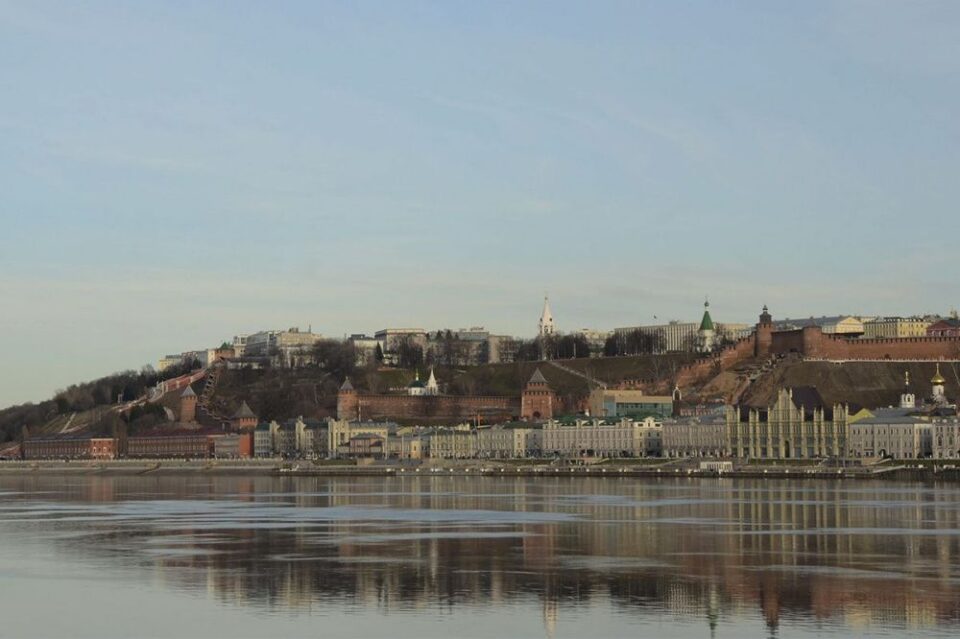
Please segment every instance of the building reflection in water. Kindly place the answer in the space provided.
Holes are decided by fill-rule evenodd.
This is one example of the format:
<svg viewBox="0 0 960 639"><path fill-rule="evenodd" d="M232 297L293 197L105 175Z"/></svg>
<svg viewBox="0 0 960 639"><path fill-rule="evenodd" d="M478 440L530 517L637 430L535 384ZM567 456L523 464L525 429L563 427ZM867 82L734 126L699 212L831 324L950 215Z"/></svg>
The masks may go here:
<svg viewBox="0 0 960 639"><path fill-rule="evenodd" d="M540 609L547 636L552 636L565 617L598 602L609 605L613 615L663 615L704 624L712 632L725 619L754 619L774 633L787 620L829 624L846 629L951 627L960 620L960 487L878 483L600 479L425 477L379 479L172 477L2 479L3 534L15 534L17 524L43 530L43 518L16 511L20 504L55 501L77 507L83 521L60 520L55 526L83 528L89 535L51 537L49 543L66 556L109 567L118 563L137 566L169 588L205 592L218 601L290 614L340 607L453 614L461 606L494 608L517 603Z"/></svg>

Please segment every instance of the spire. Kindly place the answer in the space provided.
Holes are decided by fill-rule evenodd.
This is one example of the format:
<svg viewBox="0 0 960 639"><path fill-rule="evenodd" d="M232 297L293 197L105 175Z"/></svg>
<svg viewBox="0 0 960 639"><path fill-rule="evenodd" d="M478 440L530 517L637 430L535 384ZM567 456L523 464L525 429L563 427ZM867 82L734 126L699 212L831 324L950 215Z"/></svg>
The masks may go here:
<svg viewBox="0 0 960 639"><path fill-rule="evenodd" d="M353 391L354 387L350 381L349 377L346 377L345 380L341 386L340 389L341 392L348 391Z"/></svg>
<svg viewBox="0 0 960 639"><path fill-rule="evenodd" d="M548 296L545 295L543 308L538 327L538 331L540 336L550 335L554 333L554 321L549 302Z"/></svg>
<svg viewBox="0 0 960 639"><path fill-rule="evenodd" d="M430 374L429 378L426 385L427 389L434 392L438 390L438 384L435 376L433 367L431 367Z"/></svg>
<svg viewBox="0 0 960 639"><path fill-rule="evenodd" d="M701 331L714 331L714 325L711 316L709 312L709 301L705 299L704 306L704 311L701 323L699 329Z"/></svg>

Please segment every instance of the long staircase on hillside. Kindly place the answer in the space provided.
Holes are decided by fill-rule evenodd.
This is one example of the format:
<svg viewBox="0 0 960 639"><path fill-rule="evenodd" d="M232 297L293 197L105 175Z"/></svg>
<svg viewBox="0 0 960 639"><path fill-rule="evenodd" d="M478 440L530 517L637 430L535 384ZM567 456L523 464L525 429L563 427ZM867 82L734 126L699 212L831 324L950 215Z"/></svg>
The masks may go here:
<svg viewBox="0 0 960 639"><path fill-rule="evenodd" d="M223 423L230 422L229 417L222 415L212 408L212 401L217 385L225 367L221 362L217 362L208 367L204 387L198 399L197 404L198 408L208 417L216 422Z"/></svg>
<svg viewBox="0 0 960 639"><path fill-rule="evenodd" d="M608 384L598 379L592 377L582 372L553 360L547 360L546 363L562 371L585 380L591 388L598 387L605 390L608 388Z"/></svg>

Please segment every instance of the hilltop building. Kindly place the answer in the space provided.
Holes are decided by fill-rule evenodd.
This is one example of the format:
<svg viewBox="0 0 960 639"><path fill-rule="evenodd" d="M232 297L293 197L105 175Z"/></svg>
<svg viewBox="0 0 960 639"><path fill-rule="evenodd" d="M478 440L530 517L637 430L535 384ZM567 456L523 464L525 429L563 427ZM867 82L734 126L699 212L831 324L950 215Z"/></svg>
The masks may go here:
<svg viewBox="0 0 960 639"><path fill-rule="evenodd" d="M918 317L878 317L863 321L863 339L922 337L927 336L927 329L932 324L931 320Z"/></svg>
<svg viewBox="0 0 960 639"><path fill-rule="evenodd" d="M287 330L277 330L261 331L247 336L244 348L244 357L252 357L271 358L278 366L293 367L312 359L312 350L315 344L323 338L309 329L305 332L296 327L292 327Z"/></svg>
<svg viewBox="0 0 960 639"><path fill-rule="evenodd" d="M628 334L638 331L651 335L659 335L661 343L658 353L673 352L711 352L724 341L735 341L748 337L752 331L752 326L740 323L715 323L709 310L709 302L707 299L704 303L704 312L700 322L684 322L672 320L664 324L642 325L617 328L612 333L625 338Z"/></svg>
<svg viewBox="0 0 960 639"><path fill-rule="evenodd" d="M841 335L847 337L858 337L864 335L865 331L864 322L856 316L844 315L834 316L812 317L805 319L788 319L773 321L774 331L784 331L797 330L809 327L818 327L823 334L834 335Z"/></svg>

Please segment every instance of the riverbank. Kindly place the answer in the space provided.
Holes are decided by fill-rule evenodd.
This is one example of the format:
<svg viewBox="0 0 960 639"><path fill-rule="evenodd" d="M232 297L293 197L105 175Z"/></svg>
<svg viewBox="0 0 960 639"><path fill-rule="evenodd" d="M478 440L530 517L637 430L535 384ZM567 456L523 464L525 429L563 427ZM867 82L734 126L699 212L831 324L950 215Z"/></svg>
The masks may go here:
<svg viewBox="0 0 960 639"><path fill-rule="evenodd" d="M782 464L748 464L720 473L686 464L682 466L666 461L643 464L621 464L615 461L587 466L561 466L549 464L482 461L431 462L420 464L382 464L360 465L303 461L270 460L201 460L9 461L0 463L0 476L37 474L75 476L102 475L107 476L186 475L251 476L429 476L433 475L458 476L587 477L669 477L802 479L844 479L943 480L960 481L960 469L954 465L910 464L863 467L786 466Z"/></svg>

